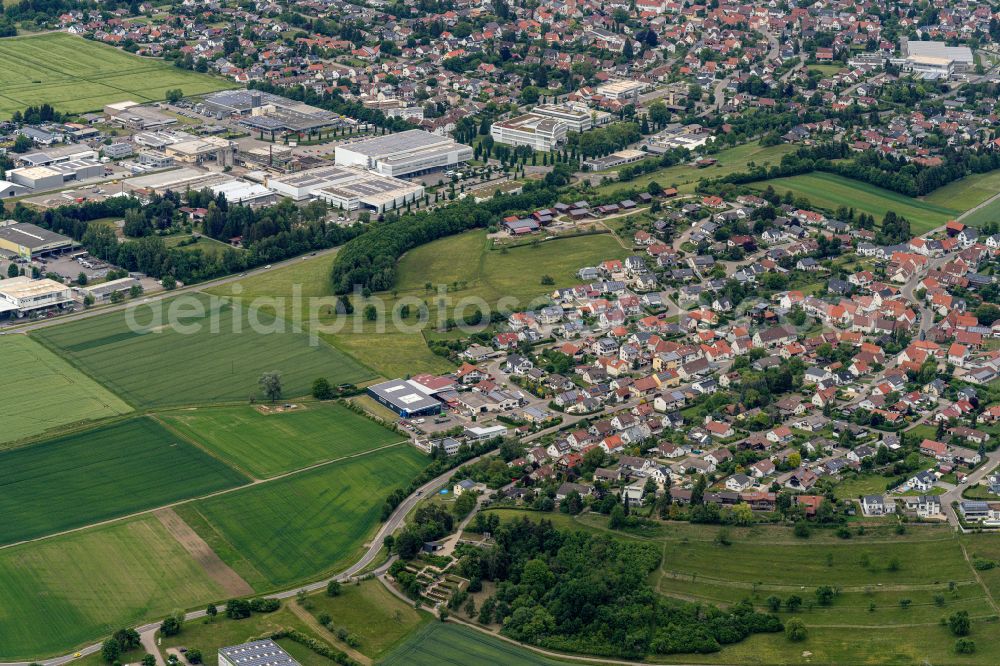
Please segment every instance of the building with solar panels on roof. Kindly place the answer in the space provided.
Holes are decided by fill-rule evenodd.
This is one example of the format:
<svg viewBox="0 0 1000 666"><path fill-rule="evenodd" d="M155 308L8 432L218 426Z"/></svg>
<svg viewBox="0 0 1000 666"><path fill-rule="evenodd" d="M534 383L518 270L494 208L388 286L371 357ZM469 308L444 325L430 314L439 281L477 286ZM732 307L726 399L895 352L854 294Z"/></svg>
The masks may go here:
<svg viewBox="0 0 1000 666"><path fill-rule="evenodd" d="M309 132L327 128L355 126L358 122L335 113L277 95L255 90L229 90L210 94L194 108L198 112L218 118L235 117L238 123L254 131L275 133L292 132Z"/></svg>
<svg viewBox="0 0 1000 666"><path fill-rule="evenodd" d="M233 646L220 648L218 652L218 666L300 666L300 664L271 639L262 639Z"/></svg>

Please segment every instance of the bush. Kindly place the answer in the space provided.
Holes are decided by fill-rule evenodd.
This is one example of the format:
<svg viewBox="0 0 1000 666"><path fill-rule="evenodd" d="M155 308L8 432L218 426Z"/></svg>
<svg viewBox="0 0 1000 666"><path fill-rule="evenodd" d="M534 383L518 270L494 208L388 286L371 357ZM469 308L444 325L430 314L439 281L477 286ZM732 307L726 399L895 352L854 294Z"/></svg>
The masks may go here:
<svg viewBox="0 0 1000 666"><path fill-rule="evenodd" d="M175 617L172 616L165 619L161 625L160 629L162 636L173 636L178 634L181 629L181 622Z"/></svg>
<svg viewBox="0 0 1000 666"><path fill-rule="evenodd" d="M795 524L793 532L796 537L803 538L808 538L810 535L810 529L808 524L804 521L800 521Z"/></svg>
<svg viewBox="0 0 1000 666"><path fill-rule="evenodd" d="M971 623L969 613L963 610L954 613L948 617L948 626L952 633L957 636L964 636L968 635L971 629Z"/></svg>
<svg viewBox="0 0 1000 666"><path fill-rule="evenodd" d="M257 598L250 601L250 610L254 612L264 613L268 613L276 611L280 608L281 603L278 599L270 598Z"/></svg>
<svg viewBox="0 0 1000 666"><path fill-rule="evenodd" d="M201 650L196 648L189 648L185 654L186 660L191 664L198 664L202 663L203 656Z"/></svg>
<svg viewBox="0 0 1000 666"><path fill-rule="evenodd" d="M766 598L766 604L771 612L778 612L780 608L781 604L781 599L778 597L773 595Z"/></svg>
<svg viewBox="0 0 1000 666"><path fill-rule="evenodd" d="M328 596L333 597L339 596L341 592L341 583L335 580L331 580L327 585L326 592Z"/></svg>
<svg viewBox="0 0 1000 666"><path fill-rule="evenodd" d="M250 604L247 600L241 599L232 599L227 602L226 609L226 616L231 619L242 619L250 617L252 609Z"/></svg>
<svg viewBox="0 0 1000 666"><path fill-rule="evenodd" d="M955 646L956 651L960 654L973 654L976 650L975 642L969 639L962 638L957 640Z"/></svg>

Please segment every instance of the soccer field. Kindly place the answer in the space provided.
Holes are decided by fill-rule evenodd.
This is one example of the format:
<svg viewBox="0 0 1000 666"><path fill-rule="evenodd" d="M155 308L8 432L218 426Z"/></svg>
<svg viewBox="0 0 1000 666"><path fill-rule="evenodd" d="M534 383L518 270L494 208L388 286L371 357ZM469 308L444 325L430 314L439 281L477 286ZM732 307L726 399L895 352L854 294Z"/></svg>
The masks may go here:
<svg viewBox="0 0 1000 666"><path fill-rule="evenodd" d="M6 443L41 434L47 430L68 424L129 413L131 407L40 344L23 335L7 335L0 338L0 357L3 361L3 381L0 385L0 403L3 407L3 426L0 430L0 449Z"/></svg>
<svg viewBox="0 0 1000 666"><path fill-rule="evenodd" d="M167 312L182 298L187 307L202 308L198 314L153 320L147 306L139 306L134 319L147 327L145 333L130 330L126 312L118 312L44 329L35 334L39 340L134 405L146 407L245 401L251 396L263 399L257 381L263 372L276 371L281 373L285 398L307 395L316 377L325 377L333 384L359 382L373 377L371 372L346 355L319 341L314 346L306 333L292 331L291 327L267 314L259 313L258 319L270 332L252 329L252 318L245 307L238 309L220 300L199 294L182 296L164 303L162 311ZM166 325L172 318L181 325Z"/></svg>
<svg viewBox="0 0 1000 666"><path fill-rule="evenodd" d="M33 538L237 485L246 481L242 475L169 432L150 418L141 417L70 435L38 444L0 453L0 544Z"/></svg>
<svg viewBox="0 0 1000 666"><path fill-rule="evenodd" d="M105 104L129 100L140 102L164 100L168 89L180 88L186 95L202 94L236 86L224 79L177 68L161 60L135 56L109 46L64 33L51 33L33 36L0 39L0 117L9 117L15 110L24 110L27 106L49 103L58 111L72 113L100 110Z"/></svg>
<svg viewBox="0 0 1000 666"><path fill-rule="evenodd" d="M853 207L855 211L869 213L880 223L887 211L891 210L909 219L913 234L919 234L943 225L950 219L954 219L960 211L949 207L934 204L833 174L816 172L803 175L774 179L752 183L752 187L763 190L770 184L780 196L790 191L796 196L806 197L812 205L834 211L840 206Z"/></svg>
<svg viewBox="0 0 1000 666"><path fill-rule="evenodd" d="M360 553L361 547L379 520L382 504L393 489L406 487L428 462L428 458L406 443L392 448L329 464L319 468L217 497L180 506L177 511L223 560L260 592L337 570L351 563Z"/></svg>
<svg viewBox="0 0 1000 666"><path fill-rule="evenodd" d="M191 607L226 598L225 593L154 517L143 517L94 528L38 542L0 550L0 586L3 602L0 606L0 661L23 659L29 661L68 650L110 634L119 628L162 618L174 609Z"/></svg>
<svg viewBox="0 0 1000 666"><path fill-rule="evenodd" d="M372 449L402 440L403 436L391 431L339 404L309 404L306 408L287 413L263 415L251 406L241 406L193 409L166 413L160 416L166 423L233 465L258 478L265 478L320 462Z"/></svg>

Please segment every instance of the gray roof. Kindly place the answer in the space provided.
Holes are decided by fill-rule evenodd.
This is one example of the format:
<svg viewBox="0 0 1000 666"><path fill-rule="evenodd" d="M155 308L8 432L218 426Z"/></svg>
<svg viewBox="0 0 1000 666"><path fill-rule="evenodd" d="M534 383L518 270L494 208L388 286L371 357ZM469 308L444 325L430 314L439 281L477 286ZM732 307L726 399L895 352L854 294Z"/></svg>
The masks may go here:
<svg viewBox="0 0 1000 666"><path fill-rule="evenodd" d="M271 639L264 639L219 649L219 655L237 666L299 666L298 662L289 655Z"/></svg>

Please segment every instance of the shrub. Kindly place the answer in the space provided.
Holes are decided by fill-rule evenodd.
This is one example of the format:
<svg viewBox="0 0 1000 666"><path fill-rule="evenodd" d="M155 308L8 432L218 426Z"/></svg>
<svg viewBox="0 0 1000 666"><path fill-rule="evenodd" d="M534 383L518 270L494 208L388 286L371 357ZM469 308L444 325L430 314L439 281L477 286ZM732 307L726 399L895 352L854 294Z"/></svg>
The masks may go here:
<svg viewBox="0 0 1000 666"><path fill-rule="evenodd" d="M785 633L787 638L791 641L796 642L800 642L806 639L808 634L807 629L803 621L798 618L792 618L785 623Z"/></svg>
<svg viewBox="0 0 1000 666"><path fill-rule="evenodd" d="M250 610L254 612L267 613L276 611L280 608L281 603L278 599L272 598L257 598L250 601Z"/></svg>
<svg viewBox="0 0 1000 666"><path fill-rule="evenodd" d="M957 640L955 646L956 651L960 654L973 654L976 650L975 642L969 639L962 638Z"/></svg>
<svg viewBox="0 0 1000 666"><path fill-rule="evenodd" d="M191 664L198 664L202 663L203 656L201 650L196 648L189 648L185 654L186 660Z"/></svg>
<svg viewBox="0 0 1000 666"><path fill-rule="evenodd" d="M948 626L952 633L957 636L965 636L969 634L971 627L970 615L967 611L962 610L954 613L948 617Z"/></svg>

